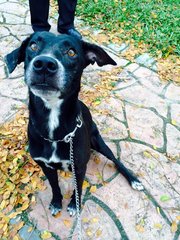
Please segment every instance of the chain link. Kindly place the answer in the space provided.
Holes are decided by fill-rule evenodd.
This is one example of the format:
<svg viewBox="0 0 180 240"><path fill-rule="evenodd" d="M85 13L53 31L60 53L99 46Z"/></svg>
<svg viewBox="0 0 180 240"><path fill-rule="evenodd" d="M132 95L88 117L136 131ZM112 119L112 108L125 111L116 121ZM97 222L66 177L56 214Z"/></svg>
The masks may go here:
<svg viewBox="0 0 180 240"><path fill-rule="evenodd" d="M82 229L81 225L80 210L80 201L78 191L77 180L75 172L74 158L73 143L73 137L70 137L69 141L70 145L70 160L72 169L73 177L74 186L75 192L76 208L77 214L77 222L78 236L78 240L82 240Z"/></svg>

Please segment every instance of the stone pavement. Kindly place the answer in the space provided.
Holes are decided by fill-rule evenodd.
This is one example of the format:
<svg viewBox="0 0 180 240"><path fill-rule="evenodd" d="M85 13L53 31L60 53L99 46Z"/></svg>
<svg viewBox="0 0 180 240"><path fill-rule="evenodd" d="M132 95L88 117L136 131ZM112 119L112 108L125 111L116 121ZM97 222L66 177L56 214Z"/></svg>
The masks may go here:
<svg viewBox="0 0 180 240"><path fill-rule="evenodd" d="M101 76L107 72L113 73L113 68L109 66L101 68L95 65L87 68L84 74L82 82L82 98L88 103L88 96L95 92L99 93L94 105L89 104L94 118L97 123L102 134L107 143L112 149L115 155L120 158L122 162L137 175L145 187L145 192L139 192L132 190L123 177L117 172L109 161L99 154L93 153L87 169L86 180L82 199L83 205L81 214L83 239L116 240L155 240L179 240L180 228L180 194L179 189L180 165L180 87L172 82L162 82L157 75L155 62L147 53L136 59L136 63L132 63L120 57L120 52L125 50L127 46L116 46L112 44L105 47L107 51L117 62L122 69L118 74L118 78L112 88L105 94L98 92L103 85ZM3 60L3 56L19 46L22 39L32 33L29 15L28 4L27 0L0 0L0 36L1 40L0 57L0 124L12 118L17 111L27 102L27 90L23 81L23 63L8 77L7 69ZM40 232L47 230L53 235L48 239L77 239L76 230L76 218L70 218L65 210L67 205L69 194L72 189L72 183L71 178L61 177L60 183L65 196L61 215L57 218L51 217L48 207L51 196L50 188L47 182L47 189L36 194L37 204L28 211L28 220L26 225L20 230L19 234L23 240L41 240ZM28 227L29 221L34 223L33 231L29 232ZM52 20L52 32L56 32L56 23Z"/></svg>

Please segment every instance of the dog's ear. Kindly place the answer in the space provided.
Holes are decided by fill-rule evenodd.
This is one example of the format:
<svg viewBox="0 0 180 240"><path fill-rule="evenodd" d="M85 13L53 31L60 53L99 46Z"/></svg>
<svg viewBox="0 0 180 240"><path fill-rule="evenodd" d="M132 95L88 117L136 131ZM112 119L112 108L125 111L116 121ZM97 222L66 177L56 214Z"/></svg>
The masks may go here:
<svg viewBox="0 0 180 240"><path fill-rule="evenodd" d="M9 72L10 73L12 73L16 67L16 66L22 62L24 62L25 58L25 51L30 39L30 37L29 37L25 39L22 43L20 47L14 50L10 53L5 56L5 61L7 65Z"/></svg>
<svg viewBox="0 0 180 240"><path fill-rule="evenodd" d="M100 66L106 65L109 64L113 65L117 65L117 64L102 48L98 46L97 45L82 41L83 47L84 53L85 51L86 62L86 66L90 64L94 64L95 62Z"/></svg>

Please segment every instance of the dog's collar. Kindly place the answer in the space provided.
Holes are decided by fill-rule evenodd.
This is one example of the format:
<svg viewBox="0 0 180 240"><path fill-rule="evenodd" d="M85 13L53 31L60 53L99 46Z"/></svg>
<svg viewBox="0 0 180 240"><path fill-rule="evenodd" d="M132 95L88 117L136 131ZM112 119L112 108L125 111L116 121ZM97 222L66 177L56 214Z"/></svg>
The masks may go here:
<svg viewBox="0 0 180 240"><path fill-rule="evenodd" d="M62 139L57 140L53 140L48 138L46 138L43 136L38 132L39 135L45 140L51 142L57 142L55 143L59 142L63 142L67 143L71 141L70 140L74 137L76 132L79 127L80 129L83 123L82 118L81 120L81 115L79 115L76 117L76 121L77 123L73 131L68 134ZM35 125L33 121L32 120L32 124L36 131L37 131L35 127Z"/></svg>

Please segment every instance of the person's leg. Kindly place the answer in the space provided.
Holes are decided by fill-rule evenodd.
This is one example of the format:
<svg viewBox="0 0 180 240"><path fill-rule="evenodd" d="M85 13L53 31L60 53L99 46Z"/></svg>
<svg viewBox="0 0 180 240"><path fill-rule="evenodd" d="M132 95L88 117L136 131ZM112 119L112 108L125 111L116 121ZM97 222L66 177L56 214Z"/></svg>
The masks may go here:
<svg viewBox="0 0 180 240"><path fill-rule="evenodd" d="M32 27L34 31L49 31L51 26L50 25L48 22L49 8L49 0L29 0L30 11L31 17L31 21Z"/></svg>
<svg viewBox="0 0 180 240"><path fill-rule="evenodd" d="M77 0L58 0L59 11L58 26L57 28L59 33L65 33L76 37L81 39L82 38L81 35L74 27L75 9L76 11Z"/></svg>

